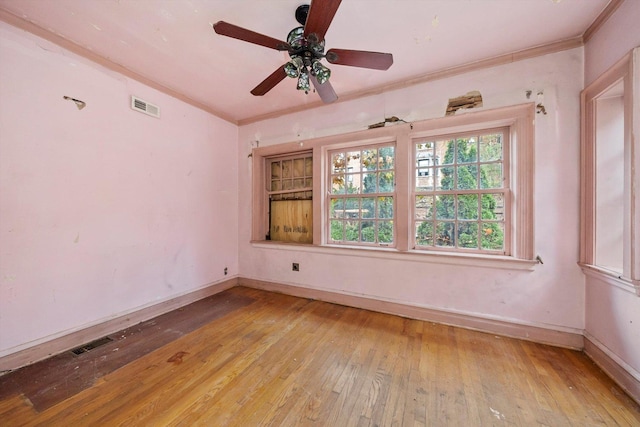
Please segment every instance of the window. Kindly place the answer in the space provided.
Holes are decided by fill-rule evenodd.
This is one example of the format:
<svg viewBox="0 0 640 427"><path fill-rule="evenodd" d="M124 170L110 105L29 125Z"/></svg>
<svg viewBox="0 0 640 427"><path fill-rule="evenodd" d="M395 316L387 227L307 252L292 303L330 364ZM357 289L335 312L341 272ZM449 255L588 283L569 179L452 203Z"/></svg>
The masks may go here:
<svg viewBox="0 0 640 427"><path fill-rule="evenodd" d="M415 247L429 249L458 249L471 251L503 254L508 252L508 243L505 210L508 194L508 170L505 153L508 147L508 128L477 133L422 139L415 143L415 161L416 172L414 204ZM430 159L441 159L438 165Z"/></svg>
<svg viewBox="0 0 640 427"><path fill-rule="evenodd" d="M268 159L269 178L267 182L267 192L269 211L269 230L268 239L278 241L312 243L312 196L313 192L312 165L312 153L302 153L291 156Z"/></svg>
<svg viewBox="0 0 640 427"><path fill-rule="evenodd" d="M307 242L327 250L342 247L358 247L424 255L436 254L440 257L454 252L457 260L468 254L468 260L497 259L504 261L525 260L520 265L530 266L535 257L533 243L533 145L535 105L528 104L470 113L314 139L295 144L296 148L303 146L306 151L290 153L291 143L257 148L253 152L254 211L253 242L265 241L264 235L277 236L275 225L284 225L273 203L281 200L307 200L313 208L305 218L314 218L306 226L314 231ZM296 172L295 159L304 159L304 175ZM282 210L292 219L294 207L288 206ZM289 160L293 172L287 173Z"/></svg>
<svg viewBox="0 0 640 427"><path fill-rule="evenodd" d="M640 295L640 195L633 189L640 188L640 149L637 136L640 125L640 95L637 84L640 80L640 70L637 64L640 48L637 48L582 91L582 123L583 129L581 153L581 230L580 263L587 273L598 275L609 282Z"/></svg>
<svg viewBox="0 0 640 427"><path fill-rule="evenodd" d="M328 176L330 181L329 212L330 223L328 241L332 243L344 243L392 245L394 241L395 158L395 147L390 145L354 148L329 152L330 159Z"/></svg>

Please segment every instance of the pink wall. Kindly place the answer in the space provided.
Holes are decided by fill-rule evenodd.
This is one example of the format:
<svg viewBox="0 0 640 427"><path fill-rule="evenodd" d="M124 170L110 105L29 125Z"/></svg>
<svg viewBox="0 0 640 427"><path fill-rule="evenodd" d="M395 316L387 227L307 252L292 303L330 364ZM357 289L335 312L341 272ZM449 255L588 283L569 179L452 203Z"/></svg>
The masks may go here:
<svg viewBox="0 0 640 427"><path fill-rule="evenodd" d="M640 383L640 298L627 286L616 286L615 280L605 281L587 274L586 281L585 310L585 335L606 354L626 369ZM592 82L635 47L640 46L640 2L633 0L626 0L585 46L585 76L587 84Z"/></svg>
<svg viewBox="0 0 640 427"><path fill-rule="evenodd" d="M240 227L240 270L243 277L392 301L567 332L581 333L584 325L584 276L578 267L579 141L579 96L583 81L583 49L579 48L419 85L363 99L341 103L240 127L240 200L247 205L240 209L240 224L250 224L251 160L247 158L252 142L259 138L261 147L282 143L289 144L294 150L299 140L363 129L392 115L409 121L444 116L448 99L477 89L482 93L485 109L527 103L526 90L544 91L544 104L549 115L536 115L535 246L545 265L536 265L532 272L471 266L461 262L455 265L442 263L432 258L368 256L362 253L347 255L326 249L275 248L250 244L250 227ZM291 262L300 263L300 272L291 272Z"/></svg>
<svg viewBox="0 0 640 427"><path fill-rule="evenodd" d="M640 46L640 2L636 0L625 0L622 4L585 45L585 86L587 86L630 51L634 48Z"/></svg>
<svg viewBox="0 0 640 427"><path fill-rule="evenodd" d="M237 275L238 198L237 193L237 127L197 109L79 57L55 45L0 22L0 357L82 328L181 295ZM160 120L132 111L128 105L132 94L162 107ZM87 102L80 112L72 102L63 100L64 94ZM223 276L223 267L229 267L229 276Z"/></svg>

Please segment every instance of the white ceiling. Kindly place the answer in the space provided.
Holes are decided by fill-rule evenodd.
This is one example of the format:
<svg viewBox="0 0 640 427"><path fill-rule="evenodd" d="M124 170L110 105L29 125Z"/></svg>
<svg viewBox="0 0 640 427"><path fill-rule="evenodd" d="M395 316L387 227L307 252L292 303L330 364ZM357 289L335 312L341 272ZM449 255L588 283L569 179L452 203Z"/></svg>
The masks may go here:
<svg viewBox="0 0 640 427"><path fill-rule="evenodd" d="M295 79L286 79L263 97L252 96L249 91L288 60L286 53L215 34L210 25L221 20L285 41L289 31L298 25L294 17L295 8L305 0L0 0L0 8L53 34L53 40L60 36L104 58L204 106L227 120L245 122L275 112L302 108L319 103L318 94L297 92ZM610 0L343 0L326 35L326 47L388 52L393 54L394 63L387 72L328 64L332 71L331 82L338 96L355 96L359 93L404 81L448 68L525 49L581 36L607 6Z"/></svg>

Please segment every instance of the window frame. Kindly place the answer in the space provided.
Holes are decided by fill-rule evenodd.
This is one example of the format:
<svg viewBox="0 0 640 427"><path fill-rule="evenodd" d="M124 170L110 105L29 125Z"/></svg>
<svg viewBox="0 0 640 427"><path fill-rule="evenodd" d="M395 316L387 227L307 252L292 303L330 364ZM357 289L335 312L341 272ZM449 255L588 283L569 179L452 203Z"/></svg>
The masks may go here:
<svg viewBox="0 0 640 427"><path fill-rule="evenodd" d="M326 210L324 214L329 226L325 227L326 237L325 241L329 244L334 245L345 245L379 247L395 247L397 238L396 221L397 200L396 193L396 180L395 175L397 171L396 152L396 144L392 142L350 146L338 148L332 147L327 150L326 155L328 160L327 164L328 168L325 172L326 185L328 189L327 196ZM348 194L350 193L339 194L331 191L333 185L334 167L332 158L335 153L345 153L356 151L362 151L375 148L378 152L382 148L386 148L391 146L394 150L394 155L393 168L389 169L381 169L376 167L375 172L377 175L381 171L392 171L394 175L393 184L393 190L389 192L359 193ZM372 218L366 218L358 217L358 221L362 223L368 220L375 223L379 223L390 220L392 224L392 242L389 243L376 241L372 242L340 240L332 240L331 235L331 221L337 220L331 217L331 201L334 199L342 199L355 198L360 199L359 208L359 212L362 212L362 199L371 198L379 198L382 197L392 197L393 216L389 219L379 218L376 211ZM352 182L355 175L360 175L362 181L363 171L347 171L354 168L345 165L343 174L345 177L345 183ZM375 230L379 230L379 226L375 226ZM377 201L374 205L378 206Z"/></svg>
<svg viewBox="0 0 640 427"><path fill-rule="evenodd" d="M580 254L578 263L586 274L595 276L611 284L640 296L640 224L640 183L640 141L632 136L640 134L640 48L635 48L583 90L581 94L581 152L580 165L581 187L580 222ZM596 204L597 192L595 171L597 167L596 150L596 138L597 102L604 93L620 81L624 81L624 171L623 270L621 274L598 265L596 258Z"/></svg>
<svg viewBox="0 0 640 427"><path fill-rule="evenodd" d="M401 123L390 126L275 145L254 148L252 152L252 189L253 193L252 212L252 243L261 247L273 247L270 243L265 245L265 211L263 191L266 171L265 158L269 156L291 154L301 151L313 150L313 203L314 207L313 244L307 245L312 251L316 248L323 253L334 250L359 249L370 251L389 251L427 261L468 260L472 264L482 265L486 260L494 260L493 265L502 264L506 267L530 269L535 263L533 210L535 110L534 102L518 105L478 111L468 110L461 114L424 120L412 123ZM414 139L447 134L455 134L508 126L511 143L509 169L511 180L509 203L511 212L510 236L511 250L509 255L500 255L414 249L412 243L414 234L412 204L415 168L413 145ZM328 229L328 196L329 192L327 174L330 160L328 152L337 149L386 143L395 143L396 150L395 247L369 247L331 244L327 241ZM272 242L280 246L290 243Z"/></svg>
<svg viewBox="0 0 640 427"><path fill-rule="evenodd" d="M477 195L502 193L504 205L504 218L502 222L504 226L504 236L503 249L497 251L479 248L475 249L457 247L453 249L457 253L477 253L491 255L500 255L509 256L511 252L511 229L510 225L511 217L511 194L510 187L511 183L510 162L510 130L508 126L492 128L481 128L466 132L431 136L427 138L423 137L412 137L412 147L414 155L411 204L412 216L412 244L414 249L418 250L452 252L451 247L432 245L434 246L420 245L416 239L417 230L416 205L415 201L417 196L423 195L427 196L448 195L457 196L467 194ZM417 149L417 144L421 142L432 142L492 134L499 133L503 134L502 151L502 157L499 163L502 165L503 184L501 188L481 189L460 189L438 190L435 185L435 177L433 190L417 190L417 181L419 176L430 176L428 175L419 175L420 168L418 164ZM437 170L450 167L455 171L457 167L466 165L462 163L446 164L436 158L431 170ZM484 163L490 163L481 161L478 153L477 161L467 164L479 166ZM457 224L466 221L455 218L451 221ZM479 207L478 215L477 224L482 223ZM433 224L440 222L436 217Z"/></svg>

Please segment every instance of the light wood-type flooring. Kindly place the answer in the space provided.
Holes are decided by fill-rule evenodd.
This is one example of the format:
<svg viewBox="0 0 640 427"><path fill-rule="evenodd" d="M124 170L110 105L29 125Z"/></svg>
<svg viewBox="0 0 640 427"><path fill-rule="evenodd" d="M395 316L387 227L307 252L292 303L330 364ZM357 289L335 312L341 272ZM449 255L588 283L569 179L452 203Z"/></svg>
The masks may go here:
<svg viewBox="0 0 640 427"><path fill-rule="evenodd" d="M239 301L235 306L205 323L107 373L94 373L87 386L50 404L35 406L24 391L11 392L7 380L0 398L0 426L40 425L45 426L112 426L123 425L158 426L265 426L426 426L640 426L640 408L582 353L458 328L236 286L210 302L219 305L225 299ZM186 308L180 312L187 317L198 314L198 310ZM123 340L114 352L128 351ZM65 388L63 382L49 389Z"/></svg>

